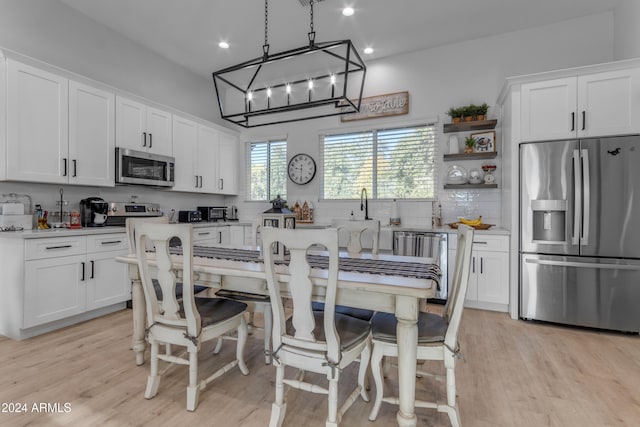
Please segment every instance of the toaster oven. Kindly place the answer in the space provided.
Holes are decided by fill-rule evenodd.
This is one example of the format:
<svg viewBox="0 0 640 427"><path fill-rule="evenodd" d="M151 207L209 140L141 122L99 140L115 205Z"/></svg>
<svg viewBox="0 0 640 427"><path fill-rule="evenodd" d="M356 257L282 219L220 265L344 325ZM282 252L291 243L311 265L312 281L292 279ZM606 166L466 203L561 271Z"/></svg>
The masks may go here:
<svg viewBox="0 0 640 427"><path fill-rule="evenodd" d="M227 221L227 207L204 206L200 206L196 209L201 212L203 221L215 222L216 221Z"/></svg>

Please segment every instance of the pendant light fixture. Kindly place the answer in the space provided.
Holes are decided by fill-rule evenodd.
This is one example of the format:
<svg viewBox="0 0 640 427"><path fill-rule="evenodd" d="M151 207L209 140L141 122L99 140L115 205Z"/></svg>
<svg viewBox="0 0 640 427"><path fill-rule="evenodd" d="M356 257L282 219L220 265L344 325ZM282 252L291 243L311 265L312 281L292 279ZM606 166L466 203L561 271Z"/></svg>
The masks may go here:
<svg viewBox="0 0 640 427"><path fill-rule="evenodd" d="M350 40L345 40L316 43L314 27L314 0L309 0L310 14L310 31L308 35L308 45L274 54L269 54L268 31L268 0L265 0L265 26L263 56L212 73L222 119L246 128L290 122L359 112L366 71L366 66Z"/></svg>

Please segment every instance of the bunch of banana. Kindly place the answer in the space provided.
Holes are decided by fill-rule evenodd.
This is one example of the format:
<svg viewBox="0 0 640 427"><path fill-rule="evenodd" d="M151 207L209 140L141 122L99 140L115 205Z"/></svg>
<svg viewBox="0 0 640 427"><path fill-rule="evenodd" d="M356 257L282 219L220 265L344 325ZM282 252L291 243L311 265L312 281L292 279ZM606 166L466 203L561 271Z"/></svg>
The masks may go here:
<svg viewBox="0 0 640 427"><path fill-rule="evenodd" d="M482 224L482 216L480 216L476 219L470 220L471 219L466 219L462 217L460 218L459 222L461 223L472 227L477 226Z"/></svg>

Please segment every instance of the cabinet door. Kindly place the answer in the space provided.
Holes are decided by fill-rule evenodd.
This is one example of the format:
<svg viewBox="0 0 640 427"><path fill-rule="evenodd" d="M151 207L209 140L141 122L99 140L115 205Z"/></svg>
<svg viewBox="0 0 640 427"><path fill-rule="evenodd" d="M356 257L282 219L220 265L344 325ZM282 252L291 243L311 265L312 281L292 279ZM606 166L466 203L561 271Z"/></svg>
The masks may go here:
<svg viewBox="0 0 640 427"><path fill-rule="evenodd" d="M69 183L96 186L115 186L114 178L115 170L114 162L115 158L115 97L113 93L75 82L70 80L69 85Z"/></svg>
<svg viewBox="0 0 640 427"><path fill-rule="evenodd" d="M86 286L87 272L85 255L77 255L63 257L42 259L25 262L24 314L23 327L27 328L75 315L85 311L86 303Z"/></svg>
<svg viewBox="0 0 640 427"><path fill-rule="evenodd" d="M212 128L200 125L198 128L198 149L196 162L197 166L196 168L197 172L200 177L201 185L199 191L207 193L218 193L218 187L217 178L218 174L217 170L218 166L218 131Z"/></svg>
<svg viewBox="0 0 640 427"><path fill-rule="evenodd" d="M172 190L177 191L196 191L199 187L199 176L197 176L196 167L198 140L198 124L192 121L175 115L173 117L173 139L175 163L175 184Z"/></svg>
<svg viewBox="0 0 640 427"><path fill-rule="evenodd" d="M7 119L7 178L13 180L54 183L68 183L68 79L47 72L12 60L8 60Z"/></svg>
<svg viewBox="0 0 640 427"><path fill-rule="evenodd" d="M477 290L477 301L501 304L509 304L509 277L508 270L509 260L508 253L504 252L494 252L476 251L476 258Z"/></svg>
<svg viewBox="0 0 640 427"><path fill-rule="evenodd" d="M578 136L584 137L628 134L640 132L640 84L640 69L631 69L588 75L578 77L578 112L579 116L578 129Z"/></svg>
<svg viewBox="0 0 640 427"><path fill-rule="evenodd" d="M233 195L238 193L238 172L239 168L238 155L238 138L232 135L220 131L219 138L218 163L218 193L228 195Z"/></svg>
<svg viewBox="0 0 640 427"><path fill-rule="evenodd" d="M576 115L577 91L577 81L575 77L523 84L521 92L521 141L534 141L575 138L579 119Z"/></svg>
<svg viewBox="0 0 640 427"><path fill-rule="evenodd" d="M172 114L155 108L149 107L147 109L147 136L148 138L147 147L150 152L167 156L173 156L172 137Z"/></svg>
<svg viewBox="0 0 640 427"><path fill-rule="evenodd" d="M115 251L95 253L87 254L87 279L86 290L87 294L86 307L89 310L100 308L126 301L131 299L131 291L130 280L128 276L128 265L114 261L115 257L128 254L128 250Z"/></svg>
<svg viewBox="0 0 640 427"><path fill-rule="evenodd" d="M229 244L233 246L245 246L245 226L229 226ZM246 227L250 233L251 229L248 227Z"/></svg>
<svg viewBox="0 0 640 427"><path fill-rule="evenodd" d="M116 98L116 146L136 150L147 150L148 136L146 132L146 106L138 102L118 96Z"/></svg>

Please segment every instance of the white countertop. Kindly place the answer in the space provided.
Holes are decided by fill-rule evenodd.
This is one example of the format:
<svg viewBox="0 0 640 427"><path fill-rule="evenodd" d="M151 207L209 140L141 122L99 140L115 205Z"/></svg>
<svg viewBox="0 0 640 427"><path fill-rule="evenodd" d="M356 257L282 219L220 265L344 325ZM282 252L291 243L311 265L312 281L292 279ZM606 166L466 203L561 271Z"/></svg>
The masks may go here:
<svg viewBox="0 0 640 427"><path fill-rule="evenodd" d="M449 234L457 234L457 229L453 229L447 226L434 228L428 227L423 227L415 225L413 226L407 225L405 226L402 225L398 226L381 226L381 231L399 231L422 232L445 232ZM488 230L476 230L476 233L486 234L507 235L511 234L509 230L498 227L493 227ZM312 224L302 224L296 223L296 228L326 228L331 227L331 224L316 223Z"/></svg>
<svg viewBox="0 0 640 427"><path fill-rule="evenodd" d="M101 234L120 233L125 233L126 231L125 227L108 226L104 227L86 227L77 229L59 228L53 228L40 230L36 229L32 230L14 231L0 232L0 238L16 238L27 239L60 237L77 236Z"/></svg>

